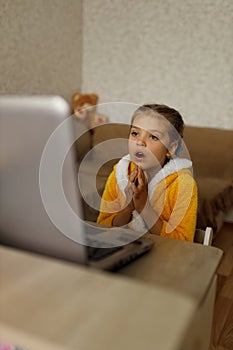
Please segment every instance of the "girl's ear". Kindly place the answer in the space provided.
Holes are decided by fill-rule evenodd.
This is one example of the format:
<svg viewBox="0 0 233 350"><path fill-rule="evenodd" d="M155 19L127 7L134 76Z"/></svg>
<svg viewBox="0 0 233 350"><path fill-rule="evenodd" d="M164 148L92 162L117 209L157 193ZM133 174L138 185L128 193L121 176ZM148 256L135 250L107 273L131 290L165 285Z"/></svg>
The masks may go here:
<svg viewBox="0 0 233 350"><path fill-rule="evenodd" d="M173 141L170 145L169 149L167 153L167 156L170 157L174 156L178 147L178 141Z"/></svg>

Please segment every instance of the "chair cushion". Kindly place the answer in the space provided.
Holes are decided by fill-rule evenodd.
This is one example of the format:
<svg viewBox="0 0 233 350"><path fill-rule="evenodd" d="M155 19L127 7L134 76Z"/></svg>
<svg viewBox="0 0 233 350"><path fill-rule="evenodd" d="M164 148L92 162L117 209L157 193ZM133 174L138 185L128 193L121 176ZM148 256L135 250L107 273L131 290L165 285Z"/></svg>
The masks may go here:
<svg viewBox="0 0 233 350"><path fill-rule="evenodd" d="M212 226L214 233L217 233L223 225L224 216L233 206L233 182L217 178L206 177L202 177L197 179L198 191L198 218L197 227L204 229L208 226Z"/></svg>

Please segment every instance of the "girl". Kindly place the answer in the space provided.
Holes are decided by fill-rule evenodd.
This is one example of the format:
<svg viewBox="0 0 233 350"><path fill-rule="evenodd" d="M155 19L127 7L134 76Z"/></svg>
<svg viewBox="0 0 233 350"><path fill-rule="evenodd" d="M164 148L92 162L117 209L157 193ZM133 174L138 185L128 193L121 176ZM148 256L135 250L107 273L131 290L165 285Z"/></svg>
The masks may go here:
<svg viewBox="0 0 233 350"><path fill-rule="evenodd" d="M176 110L165 105L153 104L147 104L137 109L132 118L129 139L129 154L121 159L114 168L107 181L102 198L100 212L97 222L109 226L127 226L139 232L148 232L162 236L184 240L193 241L196 224L197 202L197 187L191 172L192 162L185 158L177 157L181 147L184 125L181 115Z"/></svg>

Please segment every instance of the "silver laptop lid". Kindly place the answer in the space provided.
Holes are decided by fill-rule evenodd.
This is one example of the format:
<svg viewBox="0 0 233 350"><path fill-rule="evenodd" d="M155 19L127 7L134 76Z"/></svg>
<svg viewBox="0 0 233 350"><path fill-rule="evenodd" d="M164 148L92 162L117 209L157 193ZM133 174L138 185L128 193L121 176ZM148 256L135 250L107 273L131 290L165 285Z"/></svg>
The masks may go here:
<svg viewBox="0 0 233 350"><path fill-rule="evenodd" d="M39 185L39 170L42 153L49 138L54 131L70 114L69 106L65 100L57 96L0 96L0 242L35 252L80 263L86 263L86 247L78 243L80 238L75 241L68 238L52 223L43 205ZM77 197L77 180L74 165L74 156L71 150L65 160L63 168L62 180L66 195L73 210L81 216L80 201ZM74 138L68 134L72 130L67 130L66 135L60 135L59 146L53 157L59 156L70 140ZM69 218L61 210L59 204L54 201L54 211L59 213L65 226L69 227ZM80 220L75 228L78 235L82 235L83 228ZM53 180L48 173L49 186L53 186Z"/></svg>

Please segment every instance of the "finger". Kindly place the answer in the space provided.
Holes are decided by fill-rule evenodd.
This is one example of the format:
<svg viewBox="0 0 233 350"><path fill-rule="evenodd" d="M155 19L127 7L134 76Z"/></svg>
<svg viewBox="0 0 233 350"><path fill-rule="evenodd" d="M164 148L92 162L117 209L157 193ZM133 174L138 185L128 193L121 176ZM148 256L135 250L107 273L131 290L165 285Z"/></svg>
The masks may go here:
<svg viewBox="0 0 233 350"><path fill-rule="evenodd" d="M145 183L148 183L148 177L146 172L142 169L141 169L143 180L144 178Z"/></svg>
<svg viewBox="0 0 233 350"><path fill-rule="evenodd" d="M130 182L128 182L127 186L125 188L125 192L128 192L126 193L131 192L132 192L133 188L132 190L132 183Z"/></svg>
<svg viewBox="0 0 233 350"><path fill-rule="evenodd" d="M139 168L138 173L138 181L139 185L142 185L146 183L146 180L144 172L141 168Z"/></svg>
<svg viewBox="0 0 233 350"><path fill-rule="evenodd" d="M137 177L138 171L138 170L136 167L131 174L130 173L129 180L130 182L134 182L136 177Z"/></svg>
<svg viewBox="0 0 233 350"><path fill-rule="evenodd" d="M131 184L131 187L133 191L133 196L136 192L137 194L137 187L135 183L133 181Z"/></svg>
<svg viewBox="0 0 233 350"><path fill-rule="evenodd" d="M139 190L136 186L133 196L133 200L135 200L136 198L136 200L140 198L140 192L141 194L140 188Z"/></svg>

